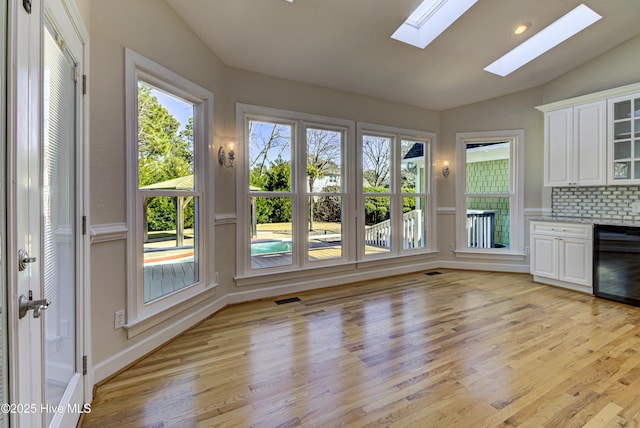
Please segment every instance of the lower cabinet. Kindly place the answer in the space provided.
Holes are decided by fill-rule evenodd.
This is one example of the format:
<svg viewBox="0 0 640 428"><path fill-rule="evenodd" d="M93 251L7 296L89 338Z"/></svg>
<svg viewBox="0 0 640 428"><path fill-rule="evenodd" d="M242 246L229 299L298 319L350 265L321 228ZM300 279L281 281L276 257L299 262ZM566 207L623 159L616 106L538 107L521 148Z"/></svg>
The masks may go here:
<svg viewBox="0 0 640 428"><path fill-rule="evenodd" d="M531 228L530 242L531 250L531 264L530 269L535 281L593 294L593 226L589 224L549 222L543 221L531 221Z"/></svg>

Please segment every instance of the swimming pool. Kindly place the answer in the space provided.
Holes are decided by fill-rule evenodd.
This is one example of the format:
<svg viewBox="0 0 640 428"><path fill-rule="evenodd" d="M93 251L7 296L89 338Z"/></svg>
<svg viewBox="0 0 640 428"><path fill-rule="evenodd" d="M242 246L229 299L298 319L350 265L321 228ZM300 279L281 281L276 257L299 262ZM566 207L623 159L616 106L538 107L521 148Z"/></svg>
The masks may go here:
<svg viewBox="0 0 640 428"><path fill-rule="evenodd" d="M255 242L251 243L251 255L261 255L278 253L291 252L293 245L291 241L274 240L272 241L265 241Z"/></svg>

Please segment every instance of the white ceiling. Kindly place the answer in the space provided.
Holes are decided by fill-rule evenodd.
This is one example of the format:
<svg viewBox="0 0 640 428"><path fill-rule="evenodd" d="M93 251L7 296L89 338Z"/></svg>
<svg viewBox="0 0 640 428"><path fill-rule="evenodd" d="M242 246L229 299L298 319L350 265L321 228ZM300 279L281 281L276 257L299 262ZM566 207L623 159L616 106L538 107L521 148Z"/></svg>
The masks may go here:
<svg viewBox="0 0 640 428"><path fill-rule="evenodd" d="M165 0L223 62L230 66L277 77L370 96L436 110L443 110L534 87L547 82L582 64L640 33L640 0L481 0L424 50L394 40L389 37L417 6L421 0L295 0L293 4L283 0ZM604 17L600 21L505 78L486 72L482 69L527 38L576 7L582 2ZM532 22L532 28L520 37L513 34L514 25L522 21Z"/></svg>

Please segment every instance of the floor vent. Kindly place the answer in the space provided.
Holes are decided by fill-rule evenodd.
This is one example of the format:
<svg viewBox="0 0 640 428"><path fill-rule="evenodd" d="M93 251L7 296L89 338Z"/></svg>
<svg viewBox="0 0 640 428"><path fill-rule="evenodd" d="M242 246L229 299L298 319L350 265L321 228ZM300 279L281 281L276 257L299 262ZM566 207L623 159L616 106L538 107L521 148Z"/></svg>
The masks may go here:
<svg viewBox="0 0 640 428"><path fill-rule="evenodd" d="M431 276L443 274L440 272L436 271L432 271L430 272L426 272L425 275Z"/></svg>
<svg viewBox="0 0 640 428"><path fill-rule="evenodd" d="M291 297L293 298L289 298L278 300L275 301L276 304L279 305L296 302L298 302L301 300L297 297Z"/></svg>

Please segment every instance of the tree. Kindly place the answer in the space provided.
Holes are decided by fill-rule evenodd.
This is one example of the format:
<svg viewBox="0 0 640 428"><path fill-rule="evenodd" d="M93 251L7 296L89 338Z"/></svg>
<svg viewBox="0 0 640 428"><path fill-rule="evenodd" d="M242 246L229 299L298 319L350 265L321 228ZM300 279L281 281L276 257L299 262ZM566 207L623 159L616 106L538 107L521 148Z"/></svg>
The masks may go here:
<svg viewBox="0 0 640 428"><path fill-rule="evenodd" d="M339 166L341 151L341 133L335 131L309 128L307 131L307 173L309 193L313 193L316 180L323 177L332 170L340 172ZM309 203L309 231L315 230L313 225L315 206L315 198L312 196Z"/></svg>
<svg viewBox="0 0 640 428"><path fill-rule="evenodd" d="M152 93L152 87L141 82L138 86L138 182L141 187L188 175L193 174L194 152L193 127L193 118L190 118L184 130L180 131L180 123L158 100ZM166 230L176 226L175 221L177 210L183 208L177 206L176 197L147 197L144 201L144 209L147 214L144 219L145 242L147 230ZM189 227L193 222L193 203L189 203L185 208L185 222L184 226Z"/></svg>
<svg viewBox="0 0 640 428"><path fill-rule="evenodd" d="M138 171L139 183L140 187L179 177L186 176L193 173L193 123L181 133L179 132L180 124L151 92L151 88L141 83L138 88Z"/></svg>
<svg viewBox="0 0 640 428"><path fill-rule="evenodd" d="M367 135L363 137L363 175L371 187L386 187L389 185L390 173L390 155L391 141L386 137L381 137Z"/></svg>

